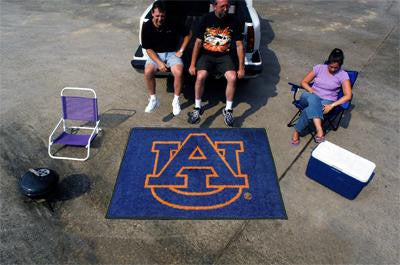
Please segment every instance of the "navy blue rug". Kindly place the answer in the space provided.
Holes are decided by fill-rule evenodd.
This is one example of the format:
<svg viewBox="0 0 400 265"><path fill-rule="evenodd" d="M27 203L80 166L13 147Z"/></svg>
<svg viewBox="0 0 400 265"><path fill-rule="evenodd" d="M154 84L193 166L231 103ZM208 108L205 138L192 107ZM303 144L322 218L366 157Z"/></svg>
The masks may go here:
<svg viewBox="0 0 400 265"><path fill-rule="evenodd" d="M131 132L107 214L106 218L153 219L258 219L287 218L278 183L276 172L265 129L193 129L159 128L134 128Z"/></svg>

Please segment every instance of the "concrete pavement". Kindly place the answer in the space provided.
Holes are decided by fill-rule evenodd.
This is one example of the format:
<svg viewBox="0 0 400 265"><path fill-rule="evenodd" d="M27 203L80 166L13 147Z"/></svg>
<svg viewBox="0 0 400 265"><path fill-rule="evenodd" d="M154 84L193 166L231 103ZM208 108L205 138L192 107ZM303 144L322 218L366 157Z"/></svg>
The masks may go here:
<svg viewBox="0 0 400 265"><path fill-rule="evenodd" d="M223 91L211 93L208 109L199 125L188 125L185 114L191 110L193 101L192 87L187 83L182 100L184 108L180 116L173 118L170 113L173 94L167 88L167 79L157 79L157 91L161 98L161 108L149 115L144 113L147 97L142 76L131 68L130 59L138 44L138 25L140 15L151 0L131 1L2 1L1 6L1 90L0 187L1 210L0 263L6 264L322 264L399 264L399 189L399 2L387 0L325 1L254 1L262 23L262 55L265 66L263 74L259 78L239 84L235 102L235 115L239 127L264 127L267 131L289 220L240 220L234 221L212 220L193 221L125 220L105 220L105 216L130 128L137 126L166 127L225 127L220 111L223 106ZM288 144L292 132L285 124L294 113L288 81L299 82L314 64L322 62L335 46L345 51L345 68L361 71L354 90L353 108L346 115L339 130L328 134L327 139L376 163L375 178L354 201L347 200L307 178L304 174L311 150L316 146L306 137L301 139L301 145L294 149ZM86 162L56 161L47 156L47 138L59 115L59 91L66 86L93 87L98 94L104 134L97 139L91 158ZM49 166L61 175L60 185L66 194L56 202L53 214L41 205L24 203L18 191L18 179L29 167Z"/></svg>

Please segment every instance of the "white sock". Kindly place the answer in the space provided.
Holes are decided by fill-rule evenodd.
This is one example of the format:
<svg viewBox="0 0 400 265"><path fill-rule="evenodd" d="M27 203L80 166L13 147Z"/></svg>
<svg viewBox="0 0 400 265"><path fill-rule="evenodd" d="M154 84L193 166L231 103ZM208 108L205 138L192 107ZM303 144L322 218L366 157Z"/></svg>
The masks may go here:
<svg viewBox="0 0 400 265"><path fill-rule="evenodd" d="M156 100L156 95L154 94L152 95L150 95L150 99L152 100Z"/></svg>
<svg viewBox="0 0 400 265"><path fill-rule="evenodd" d="M231 101L226 101L226 105L225 109L227 110L231 110L232 108L233 102Z"/></svg>
<svg viewBox="0 0 400 265"><path fill-rule="evenodd" d="M179 100L179 95L175 95L174 93L174 97L173 102L178 102Z"/></svg>
<svg viewBox="0 0 400 265"><path fill-rule="evenodd" d="M195 108L201 108L201 99L195 99Z"/></svg>

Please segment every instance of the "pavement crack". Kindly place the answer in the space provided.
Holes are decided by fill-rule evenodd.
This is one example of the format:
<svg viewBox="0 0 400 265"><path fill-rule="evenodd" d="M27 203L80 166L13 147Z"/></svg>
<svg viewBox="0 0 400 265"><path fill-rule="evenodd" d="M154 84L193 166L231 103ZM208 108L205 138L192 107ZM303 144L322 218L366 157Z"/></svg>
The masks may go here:
<svg viewBox="0 0 400 265"><path fill-rule="evenodd" d="M375 57L381 49L381 48L388 38L390 37L397 26L398 25L393 25L393 26L390 31L386 34L384 38L379 44L371 56L368 58L367 62L363 64L359 72L359 73L363 72L364 68L368 65L370 64L370 63Z"/></svg>
<svg viewBox="0 0 400 265"><path fill-rule="evenodd" d="M229 240L225 246L220 250L214 263L211 264L216 265L218 264L218 262L223 255L226 250L231 246L234 241L240 237L250 221L251 220L245 220L241 225L240 227L235 233Z"/></svg>
<svg viewBox="0 0 400 265"><path fill-rule="evenodd" d="M313 137L311 136L307 143L304 146L294 159L291 163L282 174L278 179L279 182L285 177L287 173L297 161L304 152L313 139Z"/></svg>
<svg viewBox="0 0 400 265"><path fill-rule="evenodd" d="M233 243L235 241L242 235L246 227L247 227L251 220L245 220L241 225L240 227L235 233L229 240L225 246L220 250L213 264L214 265L218 265L218 263L221 258L225 252L227 250L228 250ZM285 177L287 173L304 152L309 145L312 141L313 139L312 135L310 138L291 163L278 179L278 183L279 182Z"/></svg>

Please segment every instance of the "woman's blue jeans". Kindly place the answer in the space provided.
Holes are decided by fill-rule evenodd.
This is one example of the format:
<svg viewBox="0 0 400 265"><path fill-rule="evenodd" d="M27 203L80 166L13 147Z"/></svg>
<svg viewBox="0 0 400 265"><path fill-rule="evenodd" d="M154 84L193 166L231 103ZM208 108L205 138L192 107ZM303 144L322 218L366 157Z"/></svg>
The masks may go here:
<svg viewBox="0 0 400 265"><path fill-rule="evenodd" d="M326 105L330 104L334 101L323 99L322 99L313 93L305 92L303 92L299 100L300 105L304 108L303 109L297 122L294 126L297 132L302 132L314 118L319 118L323 121L323 106Z"/></svg>

